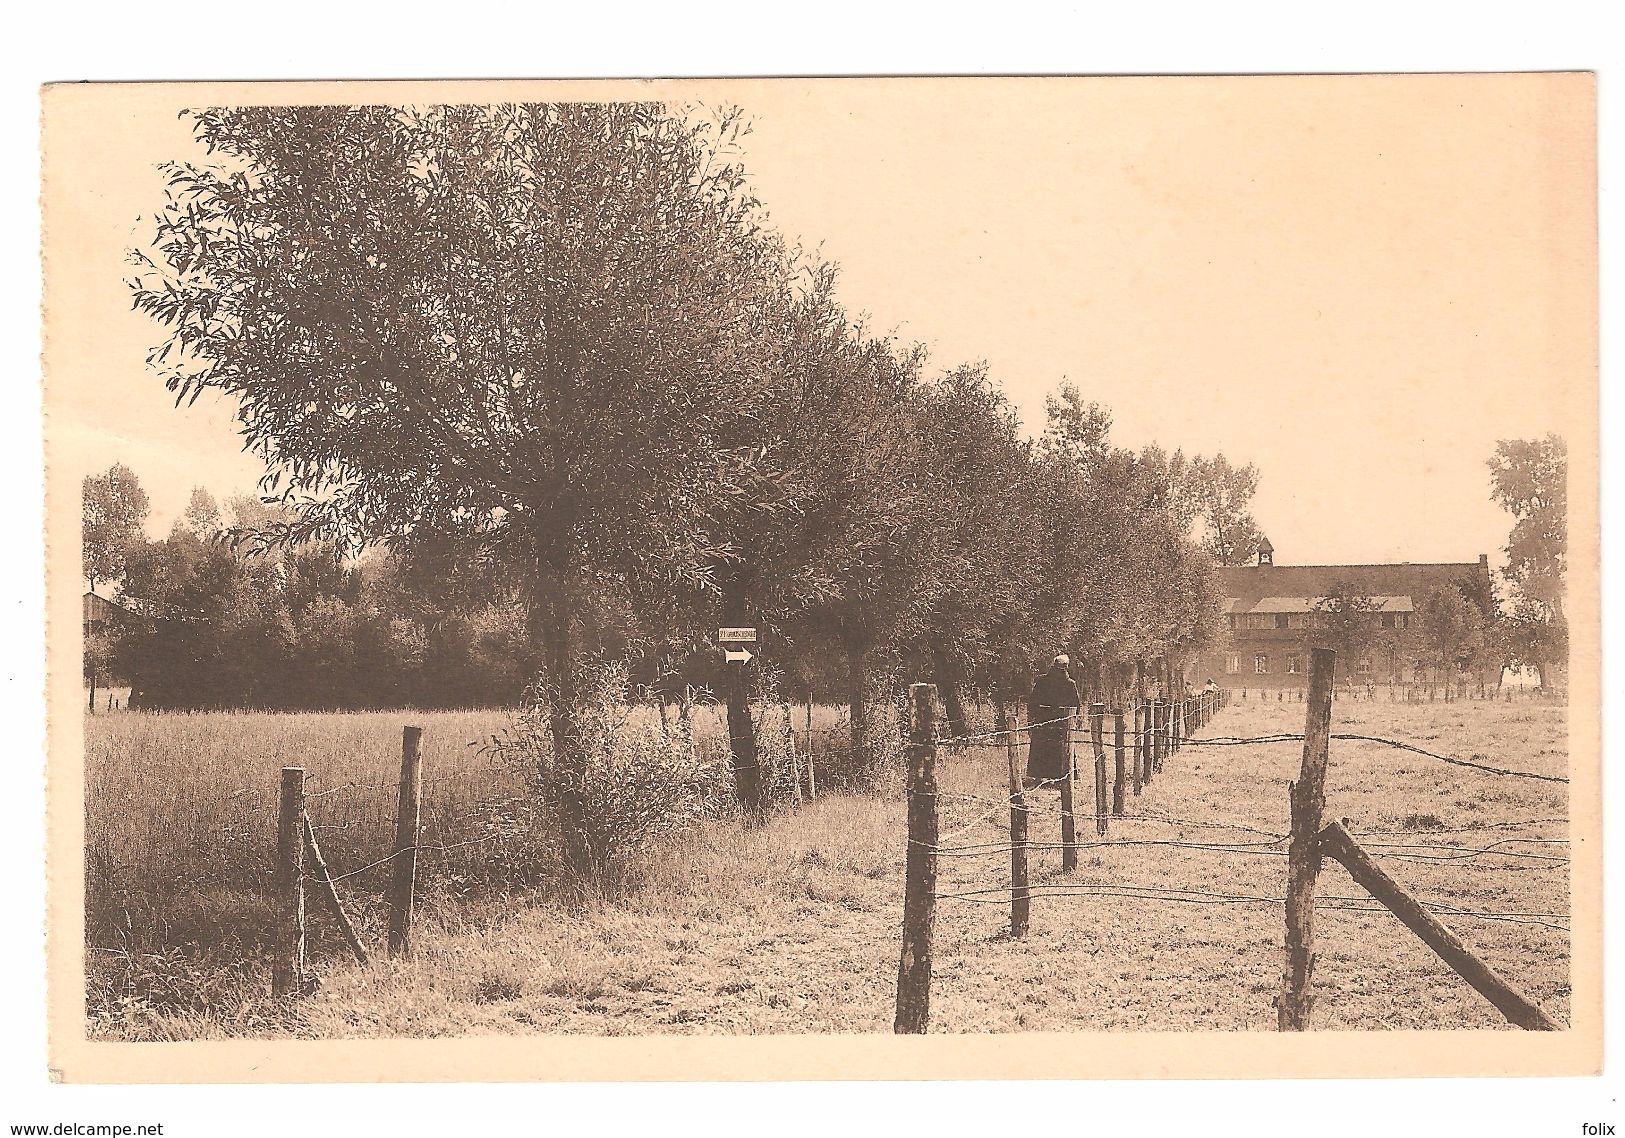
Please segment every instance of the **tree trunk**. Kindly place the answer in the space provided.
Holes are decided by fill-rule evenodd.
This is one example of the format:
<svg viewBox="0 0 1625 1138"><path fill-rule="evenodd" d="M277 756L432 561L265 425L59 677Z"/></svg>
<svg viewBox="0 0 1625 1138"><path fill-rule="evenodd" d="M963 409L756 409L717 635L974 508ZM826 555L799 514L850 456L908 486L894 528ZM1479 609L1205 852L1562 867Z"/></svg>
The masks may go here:
<svg viewBox="0 0 1625 1138"><path fill-rule="evenodd" d="M729 733L732 776L736 794L747 816L754 819L760 816L763 808L762 783L757 742L749 700L747 664L730 664L726 688L726 715Z"/></svg>
<svg viewBox="0 0 1625 1138"><path fill-rule="evenodd" d="M579 736L578 721L580 678L571 623L572 604L556 579L539 587L531 602L530 621L533 640L539 641L543 650L543 689L547 702L553 757L551 768L540 772L543 794L552 798L557 814L565 868L579 880L590 880L600 868L588 830L584 785L586 770L586 746Z"/></svg>
<svg viewBox="0 0 1625 1138"><path fill-rule="evenodd" d="M932 657L939 692L942 698L947 725L947 731L950 738L960 737L968 733L965 711L957 671L946 649L938 642L933 642Z"/></svg>
<svg viewBox="0 0 1625 1138"><path fill-rule="evenodd" d="M869 767L869 757L867 752L868 732L867 706L866 699L868 683L866 649L851 639L847 645L849 670L848 685L851 755L853 769L867 774Z"/></svg>
<svg viewBox="0 0 1625 1138"><path fill-rule="evenodd" d="M758 743L750 707L750 670L756 663L724 663L725 677L724 683L731 767L735 791L747 818L760 818L763 808L762 783ZM727 626L742 626L748 623L743 585L735 576L727 575L722 582L722 625Z"/></svg>

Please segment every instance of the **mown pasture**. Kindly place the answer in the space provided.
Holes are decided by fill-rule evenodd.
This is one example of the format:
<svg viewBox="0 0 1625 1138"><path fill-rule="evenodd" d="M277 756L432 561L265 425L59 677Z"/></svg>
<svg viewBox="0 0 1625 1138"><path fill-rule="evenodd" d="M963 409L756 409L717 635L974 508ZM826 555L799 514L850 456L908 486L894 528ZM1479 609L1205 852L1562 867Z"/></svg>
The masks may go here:
<svg viewBox="0 0 1625 1138"><path fill-rule="evenodd" d="M635 885L573 914L515 893L455 889L451 869L428 867L429 912L412 959L357 966L335 952L318 953L319 991L274 1007L262 996L263 974L246 963L236 979L217 979L228 946L214 946L209 997L128 1004L92 985L93 1031L110 1036L157 1038L271 1035L342 1037L500 1033L822 1032L890 1030L902 890L903 799L895 777L868 794L832 793L754 829L720 818L641 856ZM1072 874L1062 875L1056 850L1035 852L1036 895L1029 938L1009 940L1006 852L943 857L939 892L975 894L939 902L933 1031L1110 1030L1272 1030L1281 959L1284 846L1268 839L1286 829L1287 782L1297 773L1298 743L1183 748ZM1440 915L1483 955L1559 1020L1568 1018L1567 786L1493 775L1370 743L1334 741L1327 786L1327 817L1346 818L1391 874L1429 901L1486 916ZM400 715L335 716L133 716L90 724L91 843L114 859L170 858L160 879L183 881L222 837L264 851L264 831L222 803L269 805L276 768L296 757L313 772L313 795L344 780L390 784ZM1507 1027L1498 1015L1388 913L1371 905L1338 866L1327 863L1320 882L1316 1027L1361 1029ZM1494 765L1561 774L1567 765L1565 705L1482 701L1413 704L1338 700L1333 729L1387 736ZM998 844L1009 814L1001 806L1005 753L993 746L943 756L943 845ZM490 781L472 741L501 726L501 713L423 715L428 770L466 773L444 784L444 818L475 816ZM1302 729L1302 704L1253 701L1228 707L1204 734L1250 736ZM192 919L244 926L221 860L224 895ZM1053 793L1033 818L1033 841L1059 837ZM835 712L821 712L825 747L841 745ZM1534 819L1553 819L1512 829L1471 829ZM329 859L366 857L361 846Z"/></svg>

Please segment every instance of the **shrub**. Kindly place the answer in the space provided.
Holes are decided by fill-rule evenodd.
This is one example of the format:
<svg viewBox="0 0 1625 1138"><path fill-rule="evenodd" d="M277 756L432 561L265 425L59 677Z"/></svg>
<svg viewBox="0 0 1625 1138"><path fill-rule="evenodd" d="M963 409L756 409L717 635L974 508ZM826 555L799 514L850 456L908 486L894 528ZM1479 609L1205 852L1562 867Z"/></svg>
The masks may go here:
<svg viewBox="0 0 1625 1138"><path fill-rule="evenodd" d="M678 728L667 730L647 709L627 703L627 670L623 663L591 669L572 720L579 752L585 756L584 768L575 771L556 761L551 741L546 698L533 690L514 725L495 736L487 749L497 760L531 772L538 792L536 821L550 840L561 832L555 805L569 792L582 804L584 837L596 886L619 886L632 853L659 838L679 832L705 816L722 812L731 800L731 786L725 756L710 755L695 746L690 729L693 695L689 693Z"/></svg>

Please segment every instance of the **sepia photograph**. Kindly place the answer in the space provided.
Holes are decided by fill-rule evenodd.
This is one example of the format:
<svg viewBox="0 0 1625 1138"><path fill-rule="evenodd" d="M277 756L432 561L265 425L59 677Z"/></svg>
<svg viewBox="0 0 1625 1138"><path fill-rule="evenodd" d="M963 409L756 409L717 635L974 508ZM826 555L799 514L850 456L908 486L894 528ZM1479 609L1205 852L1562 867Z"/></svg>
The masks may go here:
<svg viewBox="0 0 1625 1138"><path fill-rule="evenodd" d="M43 91L52 1065L69 1081L988 1077L1595 1073L1602 1062L1595 83L1587 73L1429 75L61 85Z"/></svg>

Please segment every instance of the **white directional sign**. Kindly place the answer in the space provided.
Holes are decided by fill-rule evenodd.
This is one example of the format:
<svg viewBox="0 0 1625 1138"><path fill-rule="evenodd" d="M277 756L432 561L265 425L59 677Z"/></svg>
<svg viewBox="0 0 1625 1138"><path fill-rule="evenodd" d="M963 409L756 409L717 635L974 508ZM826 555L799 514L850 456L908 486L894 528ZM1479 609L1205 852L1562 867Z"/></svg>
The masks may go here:
<svg viewBox="0 0 1625 1138"><path fill-rule="evenodd" d="M753 627L719 627L718 639L720 643L757 643L757 630Z"/></svg>
<svg viewBox="0 0 1625 1138"><path fill-rule="evenodd" d="M725 661L732 663L747 663L753 659L753 653L747 648L734 649L730 648L725 650Z"/></svg>

